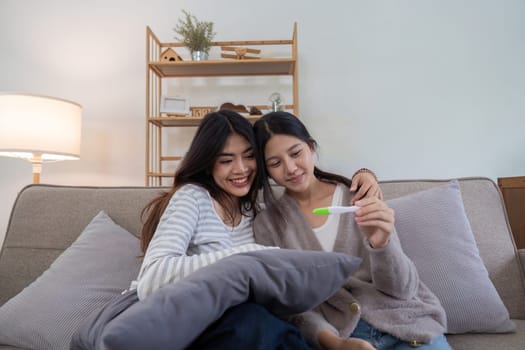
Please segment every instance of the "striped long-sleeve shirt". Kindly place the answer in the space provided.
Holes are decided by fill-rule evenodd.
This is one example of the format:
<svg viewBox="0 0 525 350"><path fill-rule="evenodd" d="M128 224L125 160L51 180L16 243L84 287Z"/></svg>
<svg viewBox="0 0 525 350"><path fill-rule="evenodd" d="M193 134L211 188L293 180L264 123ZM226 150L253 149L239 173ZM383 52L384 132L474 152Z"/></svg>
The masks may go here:
<svg viewBox="0 0 525 350"><path fill-rule="evenodd" d="M232 254L268 248L254 243L252 224L252 217L243 216L239 225L232 227L225 225L214 208L211 196L204 188L194 185L184 185L175 192L164 212L146 252L137 280L132 284L132 288L136 286L139 299L143 299L157 289L165 285L176 281L207 265Z"/></svg>

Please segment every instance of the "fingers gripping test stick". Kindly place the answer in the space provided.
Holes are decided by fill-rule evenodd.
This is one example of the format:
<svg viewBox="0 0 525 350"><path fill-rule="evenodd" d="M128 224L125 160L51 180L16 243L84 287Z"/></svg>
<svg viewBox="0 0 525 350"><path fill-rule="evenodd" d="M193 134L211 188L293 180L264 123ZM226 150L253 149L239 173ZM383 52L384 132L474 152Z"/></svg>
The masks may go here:
<svg viewBox="0 0 525 350"><path fill-rule="evenodd" d="M323 215L338 214L354 212L360 208L357 206L331 206L329 207L317 208L313 210L313 213L317 215Z"/></svg>

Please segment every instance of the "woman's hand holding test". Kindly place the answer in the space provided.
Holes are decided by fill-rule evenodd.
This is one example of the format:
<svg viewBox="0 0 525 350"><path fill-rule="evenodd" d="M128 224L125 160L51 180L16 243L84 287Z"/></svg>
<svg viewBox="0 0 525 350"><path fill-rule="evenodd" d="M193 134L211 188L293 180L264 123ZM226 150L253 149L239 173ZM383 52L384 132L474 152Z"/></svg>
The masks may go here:
<svg viewBox="0 0 525 350"><path fill-rule="evenodd" d="M370 245L374 248L383 248L388 242L392 233L395 219L394 216L394 210L388 206L384 201L374 197L369 197L357 201L355 204L360 208L355 213L355 219L357 224L368 239Z"/></svg>

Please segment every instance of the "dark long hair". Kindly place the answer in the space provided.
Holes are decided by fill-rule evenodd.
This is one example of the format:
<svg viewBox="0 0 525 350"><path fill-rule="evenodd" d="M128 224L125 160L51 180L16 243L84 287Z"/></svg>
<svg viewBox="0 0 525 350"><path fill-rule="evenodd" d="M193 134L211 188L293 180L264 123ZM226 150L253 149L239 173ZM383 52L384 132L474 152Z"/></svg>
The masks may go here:
<svg viewBox="0 0 525 350"><path fill-rule="evenodd" d="M253 183L248 193L239 199L239 208L242 214L257 210L256 203L257 193L260 188L264 170L263 161L258 151L252 126L248 120L236 112L228 110L220 110L206 115L198 128L187 152L176 171L172 188L151 201L142 211L142 215L145 219L141 234L141 249L144 254L153 236L161 217L174 193L182 186L188 184L196 184L206 189L215 200L233 217L230 208L233 201L230 195L220 188L215 182L212 175L213 167L218 155L223 150L229 135L236 134L244 137L253 149L257 167Z"/></svg>
<svg viewBox="0 0 525 350"><path fill-rule="evenodd" d="M295 137L306 143L311 149L316 150L318 146L317 142L312 137L303 123L295 116L289 112L281 111L268 113L255 122L254 129L257 144L262 156L263 162L265 158L265 146L273 135L287 135ZM276 218L276 227L282 228L284 223L284 217L275 207L276 200L269 181L269 174L264 166L264 176L262 180L263 197L267 210L271 211L272 217ZM321 181L332 183L342 183L350 187L352 180L344 176L324 171L315 166L314 169L314 176Z"/></svg>

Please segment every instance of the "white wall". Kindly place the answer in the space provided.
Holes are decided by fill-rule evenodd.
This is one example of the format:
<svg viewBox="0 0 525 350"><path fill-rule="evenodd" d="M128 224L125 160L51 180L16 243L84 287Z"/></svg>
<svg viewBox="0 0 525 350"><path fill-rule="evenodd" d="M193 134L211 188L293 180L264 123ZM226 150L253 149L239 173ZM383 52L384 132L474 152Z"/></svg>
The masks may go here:
<svg viewBox="0 0 525 350"><path fill-rule="evenodd" d="M145 122L145 29L148 24L162 41L174 41L172 28L184 8L201 19L214 21L218 40L286 39L291 37L293 22L298 21L300 114L321 146L320 162L325 168L349 174L361 166L371 167L383 179L406 178L445 178L467 176L493 177L525 175L525 2L517 0L380 0L307 2L302 0L270 0L255 2L240 0L150 0L146 1L112 0L73 1L69 0L24 1L0 0L0 91L28 92L70 99L83 105L83 126L81 160L44 165L41 183L81 185L144 185ZM0 158L0 242L6 229L11 206L21 188L32 181L30 165L20 160Z"/></svg>

